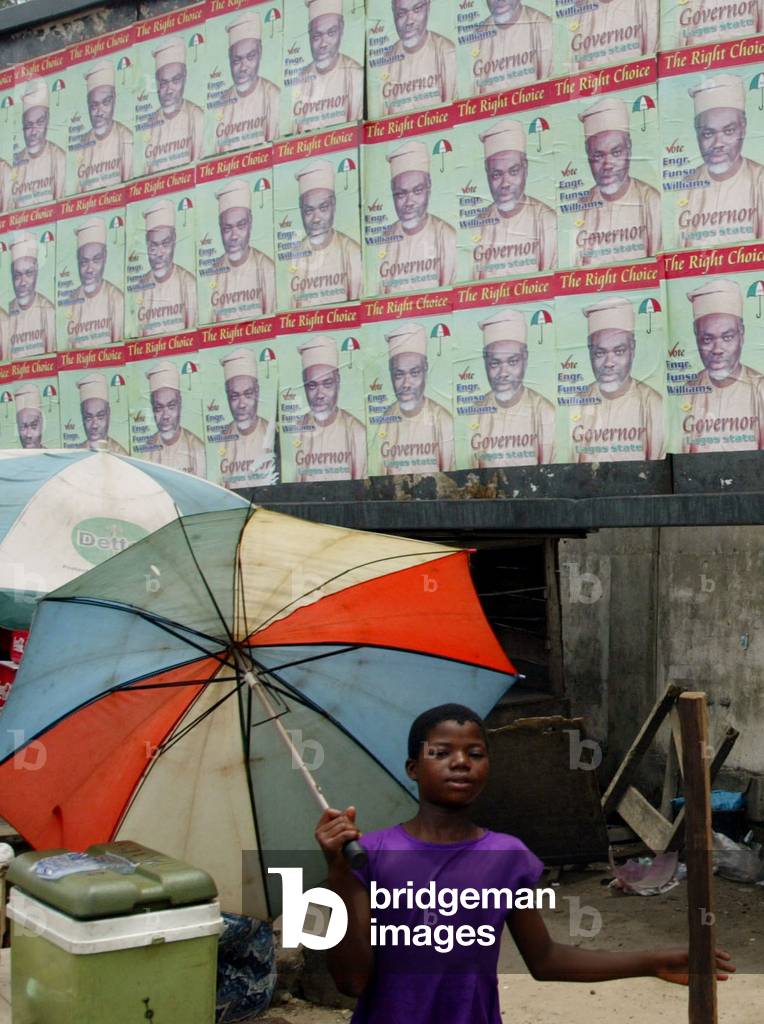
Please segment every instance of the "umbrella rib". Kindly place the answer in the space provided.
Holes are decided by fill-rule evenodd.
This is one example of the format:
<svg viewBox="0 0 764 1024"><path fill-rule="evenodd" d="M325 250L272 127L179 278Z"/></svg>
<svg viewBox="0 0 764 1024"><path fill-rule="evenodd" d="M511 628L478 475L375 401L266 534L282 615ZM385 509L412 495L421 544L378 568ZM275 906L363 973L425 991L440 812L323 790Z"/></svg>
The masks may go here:
<svg viewBox="0 0 764 1024"><path fill-rule="evenodd" d="M197 570L200 578L210 600L219 618L230 644L234 644L234 637L223 615L222 611L212 590L201 568L188 536L182 516L178 521L190 555Z"/></svg>
<svg viewBox="0 0 764 1024"><path fill-rule="evenodd" d="M275 666L275 671L282 671L285 669L292 668L338 655L352 652L361 649L362 645L354 645L323 652L320 654L314 655Z"/></svg>
<svg viewBox="0 0 764 1024"><path fill-rule="evenodd" d="M158 746L157 751L157 756L167 752L178 742L182 739L193 729L200 724L219 707L227 700L238 692L244 681L239 681L236 687L232 688L230 691L176 733L173 733L169 741ZM228 681L232 681L237 677L230 677Z"/></svg>

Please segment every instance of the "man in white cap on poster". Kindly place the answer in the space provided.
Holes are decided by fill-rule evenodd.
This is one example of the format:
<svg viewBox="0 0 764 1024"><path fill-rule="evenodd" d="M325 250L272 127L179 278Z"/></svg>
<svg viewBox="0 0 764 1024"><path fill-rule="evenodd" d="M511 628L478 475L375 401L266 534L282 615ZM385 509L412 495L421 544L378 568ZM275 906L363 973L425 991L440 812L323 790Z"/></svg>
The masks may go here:
<svg viewBox="0 0 764 1024"><path fill-rule="evenodd" d="M573 15L567 23L570 30L567 34L567 55L564 69L567 74L572 74L606 66L610 66L653 54L657 49L658 33L660 21L659 0L579 0L572 11L580 10L580 14Z"/></svg>
<svg viewBox="0 0 764 1024"><path fill-rule="evenodd" d="M109 436L111 411L107 379L102 373L94 372L77 381L82 421L87 441L80 447L109 452L120 455L128 455L126 449L117 441Z"/></svg>
<svg viewBox="0 0 764 1024"><path fill-rule="evenodd" d="M66 334L66 346L70 349L94 348L120 341L124 335L124 300L122 291L104 278L107 260L107 227L103 218L94 217L75 229L78 269L80 284L72 296L67 317Z"/></svg>
<svg viewBox="0 0 764 1024"><path fill-rule="evenodd" d="M631 376L636 347L634 306L628 299L610 296L582 310L587 319L587 342L591 364L595 379L587 390L580 394L581 404L572 405L571 434L575 463L587 463L605 461L637 461L661 459L665 456L663 397L651 387Z"/></svg>
<svg viewBox="0 0 764 1024"><path fill-rule="evenodd" d="M676 47L694 47L706 44L730 41L758 35L764 33L764 5L761 0L742 0L736 4L726 0L687 0L676 5L675 10L679 25L679 40Z"/></svg>
<svg viewBox="0 0 764 1024"><path fill-rule="evenodd" d="M4 360L14 360L56 352L55 311L53 304L37 290L38 268L38 242L31 234L21 233L11 244L11 279L15 296L10 303L7 320L2 326L1 346Z"/></svg>
<svg viewBox="0 0 764 1024"><path fill-rule="evenodd" d="M689 91L694 103L696 136L703 164L693 171L687 181L687 203L678 216L680 247L689 248L700 246L731 245L761 238L764 233L764 166L744 156L742 152L746 137L747 121L745 110L746 84L740 76L726 73L705 78Z"/></svg>
<svg viewBox="0 0 764 1024"><path fill-rule="evenodd" d="M490 16L477 26L477 39L472 56L473 94L478 95L502 91L549 78L552 72L553 44L553 28L551 19L532 6L523 4L521 0L486 0Z"/></svg>
<svg viewBox="0 0 764 1024"><path fill-rule="evenodd" d="M428 211L432 187L429 149L423 142L410 138L386 157L390 167L392 196L398 219L385 233L379 266L379 279L378 293L383 294L397 294L410 291L426 291L454 283L456 272L456 232L452 226Z"/></svg>
<svg viewBox="0 0 764 1024"><path fill-rule="evenodd" d="M395 115L452 102L456 94L456 54L453 42L428 28L431 0L392 0L392 13L399 39L391 49L384 67L386 75L381 88L384 115Z"/></svg>
<svg viewBox="0 0 764 1024"><path fill-rule="evenodd" d="M24 382L16 391L14 395L17 428L20 444L23 449L41 449L45 447L42 443L42 437L44 429L44 417L39 386L32 382Z"/></svg>
<svg viewBox="0 0 764 1024"><path fill-rule="evenodd" d="M196 285L194 276L174 261L176 241L176 217L175 204L169 200L161 200L143 213L145 224L147 253L150 270L140 280L137 317L140 337L172 333L193 328L197 322L197 306Z"/></svg>
<svg viewBox="0 0 764 1024"><path fill-rule="evenodd" d="M632 144L628 107L618 96L604 96L578 115L583 125L586 152L595 186L582 198L583 224L575 233L575 266L598 266L656 256L661 249L661 196L656 189L631 175Z"/></svg>
<svg viewBox="0 0 764 1024"><path fill-rule="evenodd" d="M250 246L252 225L251 190L247 181L234 179L227 183L216 194L220 235L224 251L215 263L211 298L214 322L221 322L246 319L271 314L275 308L275 264L266 254Z"/></svg>
<svg viewBox="0 0 764 1024"><path fill-rule="evenodd" d="M489 279L556 269L558 256L556 211L526 193L528 162L526 154L527 134L522 122L503 118L478 136L483 144L486 176L493 202L479 212L475 244L473 248L473 280Z"/></svg>
<svg viewBox="0 0 764 1024"><path fill-rule="evenodd" d="M77 191L81 193L97 189L114 187L133 178L133 136L131 131L115 118L116 96L115 68L111 61L103 61L92 68L85 76L88 112L92 128L84 137L77 161Z"/></svg>
<svg viewBox="0 0 764 1024"><path fill-rule="evenodd" d="M477 427L470 437L473 469L533 465L554 462L555 408L550 401L524 383L528 363L527 326L525 315L515 310L506 308L497 310L479 324L483 337L483 355L490 391L478 399L476 413Z"/></svg>
<svg viewBox="0 0 764 1024"><path fill-rule="evenodd" d="M151 116L148 140L145 144L146 174L159 173L184 164L197 162L203 156L203 114L202 109L184 96L187 78L186 47L184 40L178 37L171 37L161 42L153 52L155 64L155 78L159 107Z"/></svg>
<svg viewBox="0 0 764 1024"><path fill-rule="evenodd" d="M684 407L681 423L683 451L690 453L717 451L723 452L764 449L764 375L742 363L741 358L745 335L743 316L743 298L738 282L725 279L708 279L687 295L692 307L695 337L699 355L704 367L688 385L693 390L688 399L690 409Z"/></svg>
<svg viewBox="0 0 764 1024"><path fill-rule="evenodd" d="M360 246L350 237L334 228L336 209L335 170L329 161L321 159L313 161L297 173L301 217L306 234L297 245L290 262L290 308L309 308L317 305L338 304L358 299L361 293L362 259Z"/></svg>
<svg viewBox="0 0 764 1024"><path fill-rule="evenodd" d="M151 462L202 477L206 477L206 459L204 443L196 435L181 425L182 399L180 384L180 375L177 367L169 361L162 361L147 372L152 409L158 431L145 441L145 452L140 456Z"/></svg>
<svg viewBox="0 0 764 1024"><path fill-rule="evenodd" d="M216 151L220 153L243 148L249 148L273 140L278 135L280 91L277 85L259 75L262 52L262 23L258 12L250 9L227 26L229 63L234 84L222 95L221 119L216 127Z"/></svg>
<svg viewBox="0 0 764 1024"><path fill-rule="evenodd" d="M12 209L12 198L13 170L8 162L0 157L0 213L5 213Z"/></svg>
<svg viewBox="0 0 764 1024"><path fill-rule="evenodd" d="M454 469L454 432L452 415L443 406L426 395L428 364L427 354L428 338L425 329L416 322L403 322L384 336L388 344L390 374L396 401L384 411L383 422L375 439L384 469L384 475L397 475L410 473L427 474Z"/></svg>
<svg viewBox="0 0 764 1024"><path fill-rule="evenodd" d="M344 29L343 0L304 0L308 13L308 36L313 60L300 74L292 93L292 133L296 134L324 129L337 124L360 120L363 116L363 68L356 60L340 52Z"/></svg>
<svg viewBox="0 0 764 1024"><path fill-rule="evenodd" d="M339 355L336 342L331 336L316 336L298 347L302 363L302 379L310 411L303 416L299 424L299 439L295 457L297 472L297 482L303 483L366 478L367 472L366 431L362 422L338 405L340 385Z"/></svg>
<svg viewBox="0 0 764 1024"><path fill-rule="evenodd" d="M221 359L228 403L233 419L223 428L219 466L221 482L226 487L264 486L278 482L274 445L275 435L275 421L269 421L258 415L259 391L256 354L249 348L243 347Z"/></svg>
<svg viewBox="0 0 764 1024"><path fill-rule="evenodd" d="M50 116L50 102L48 86L44 79L28 83L22 95L22 130L26 146L14 157L14 179L11 189L11 205L13 209L40 205L63 198L65 188L66 160L64 150L47 139Z"/></svg>

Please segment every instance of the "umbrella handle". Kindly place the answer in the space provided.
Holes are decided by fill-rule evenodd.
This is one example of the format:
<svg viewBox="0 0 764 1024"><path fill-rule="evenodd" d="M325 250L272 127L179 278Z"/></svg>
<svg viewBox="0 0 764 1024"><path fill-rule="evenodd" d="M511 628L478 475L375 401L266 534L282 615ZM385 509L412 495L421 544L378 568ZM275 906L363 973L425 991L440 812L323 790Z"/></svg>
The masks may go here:
<svg viewBox="0 0 764 1024"><path fill-rule="evenodd" d="M344 845L342 851L345 858L350 867L354 869L359 869L365 866L368 860L368 856L366 851L362 845L356 840L351 840Z"/></svg>

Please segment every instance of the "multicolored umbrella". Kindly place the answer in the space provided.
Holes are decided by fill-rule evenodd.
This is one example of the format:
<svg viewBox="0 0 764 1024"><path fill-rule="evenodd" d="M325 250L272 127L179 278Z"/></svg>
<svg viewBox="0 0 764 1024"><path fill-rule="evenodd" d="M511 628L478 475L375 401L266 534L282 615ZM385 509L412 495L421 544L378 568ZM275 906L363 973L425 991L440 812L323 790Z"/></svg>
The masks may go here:
<svg viewBox="0 0 764 1024"><path fill-rule="evenodd" d="M433 544L318 525L259 508L197 515L176 520L40 602L22 664L0 723L0 814L37 848L82 849L95 842L128 837L205 868L216 879L224 909L266 919L280 913L280 879L267 874L267 866L285 866L285 857L306 854L304 884L318 884L326 871L312 837L322 798L339 807L356 804L364 831L410 817L415 808L414 787L404 772L407 733L414 716L434 704L459 700L486 714L517 676L487 623L470 579L469 553ZM242 881L242 851L253 851L247 860Z"/></svg>

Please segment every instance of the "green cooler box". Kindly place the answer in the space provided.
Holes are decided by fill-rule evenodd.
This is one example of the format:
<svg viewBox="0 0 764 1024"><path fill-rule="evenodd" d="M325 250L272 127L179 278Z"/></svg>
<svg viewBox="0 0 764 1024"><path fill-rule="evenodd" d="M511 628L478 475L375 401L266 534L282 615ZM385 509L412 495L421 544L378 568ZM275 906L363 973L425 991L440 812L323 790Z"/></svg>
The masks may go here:
<svg viewBox="0 0 764 1024"><path fill-rule="evenodd" d="M92 846L83 855L56 850L22 854L12 862L7 879L13 886L7 911L11 921L11 987L13 1024L139 1024L144 1021L156 1024L213 1024L215 1018L217 942L223 926L214 881L207 873L130 841Z"/></svg>

